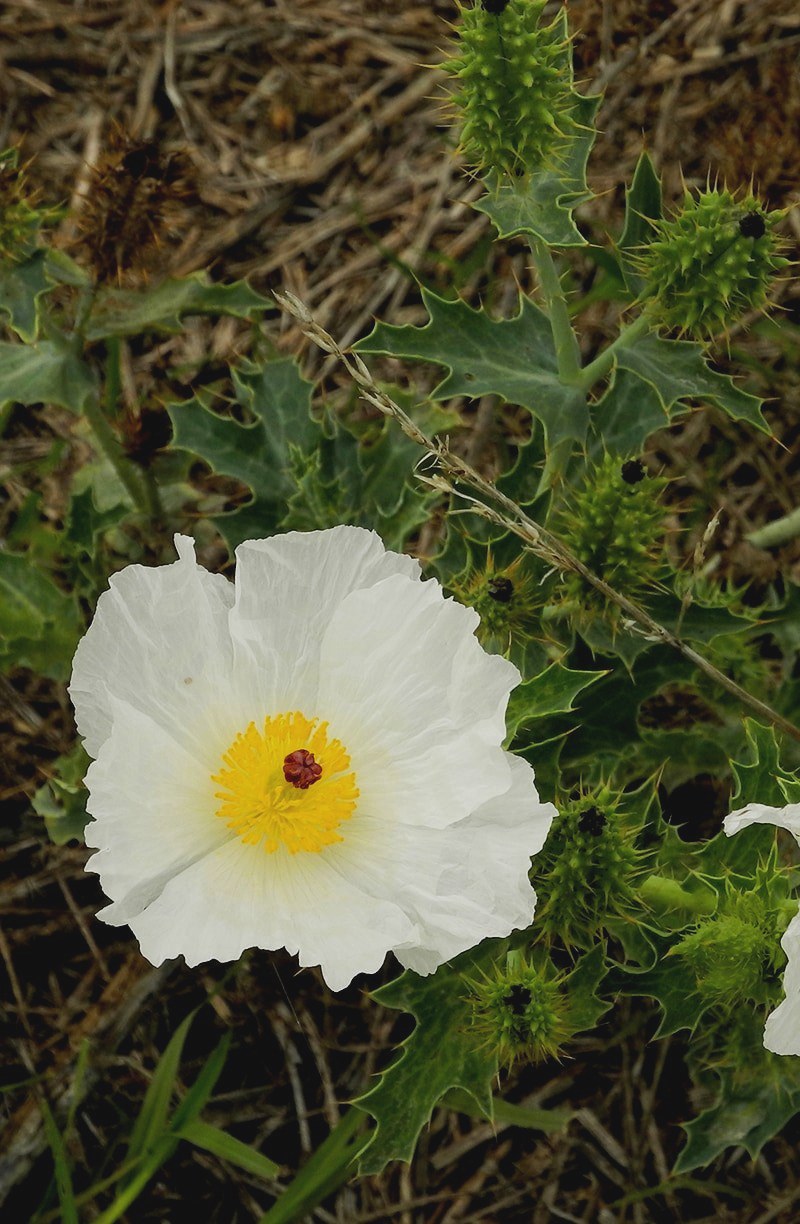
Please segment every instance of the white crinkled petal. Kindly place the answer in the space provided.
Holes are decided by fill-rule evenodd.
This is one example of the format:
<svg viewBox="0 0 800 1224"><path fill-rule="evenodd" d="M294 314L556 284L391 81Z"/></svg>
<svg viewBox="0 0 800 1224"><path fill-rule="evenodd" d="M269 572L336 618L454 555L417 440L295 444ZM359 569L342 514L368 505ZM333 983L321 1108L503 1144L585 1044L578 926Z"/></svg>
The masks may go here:
<svg viewBox="0 0 800 1224"><path fill-rule="evenodd" d="M521 759L511 758L512 785L506 794L491 801L461 823L442 830L387 827L385 822L357 816L343 828L344 840L320 854L292 856L281 850L274 856L234 839L175 875L148 908L128 919L146 957L155 963L182 954L189 964L237 958L246 947L281 948L299 955L301 966L318 964L331 989L343 989L358 972L375 973L391 950L404 966L430 974L441 964L488 937L503 936L532 922L536 897L528 877L530 858L541 848L556 809L539 801L530 767Z"/></svg>
<svg viewBox="0 0 800 1224"><path fill-rule="evenodd" d="M531 858L542 848L557 809L551 803L541 803L534 784L533 770L524 760L510 756L512 784L507 792L488 801L461 823L434 833L438 844L432 845L430 832L425 830L424 853L419 858L442 864L438 879L420 863L403 893L409 913L415 916L423 932L415 946L394 949L400 963L420 973L431 973L437 966L489 937L499 937L527 927L533 919L537 896L529 880Z"/></svg>
<svg viewBox="0 0 800 1224"><path fill-rule="evenodd" d="M345 988L357 973L374 973L380 968L390 947L416 938L413 925L394 899L375 896L354 882L344 881L322 854L269 854L235 839L173 877L156 901L130 922L144 955L154 964L181 954L191 966L210 959L234 960L247 948L285 949L298 956L301 966L319 965L326 981L333 991Z"/></svg>
<svg viewBox="0 0 800 1224"><path fill-rule="evenodd" d="M505 792L510 784L508 757L501 747L508 694L520 675L509 661L483 652L472 633L479 620L474 612L444 597L438 582L411 583L398 574L348 596L333 615L324 638L319 667L319 706L334 733L351 749L366 812L390 820L441 827L458 821L492 796ZM469 690L468 702L454 699Z"/></svg>
<svg viewBox="0 0 800 1224"><path fill-rule="evenodd" d="M781 945L787 957L787 964L784 973L783 986L786 997L767 1019L764 1034L764 1044L767 1049L778 1054L800 1055L800 914L796 914L791 920L781 940Z"/></svg>
<svg viewBox="0 0 800 1224"><path fill-rule="evenodd" d="M86 844L98 851L89 861L89 869L98 873L103 890L113 903L99 915L114 926L129 922L156 898L174 875L232 838L231 832L217 814L210 773L146 715L119 701L112 703L114 728L85 777L89 793L87 808L94 819L86 826Z"/></svg>
<svg viewBox="0 0 800 1224"><path fill-rule="evenodd" d="M396 901L415 926L414 941L391 946L402 965L424 974L488 937L507 935L510 931L530 925L537 899L529 880L530 858L542 848L556 808L539 800L531 768L524 760L509 755L511 787L458 823L442 829L419 828L409 824L388 825L384 818L358 815L342 842L325 850L326 860L340 873L347 886L367 888L377 896Z"/></svg>
<svg viewBox="0 0 800 1224"><path fill-rule="evenodd" d="M390 575L402 575L409 585L419 586L419 563L407 556L387 551L375 532L352 526L339 526L323 531L289 533L243 543L236 550L236 600L230 616L230 630L235 644L237 681L249 689L252 700L266 710L297 709L312 713L316 705L320 648L327 623L350 592L370 587Z"/></svg>
<svg viewBox="0 0 800 1224"><path fill-rule="evenodd" d="M729 837L743 828L756 823L770 824L787 830L793 834L800 844L800 804L790 804L780 808L757 803L750 803L743 808L728 814L724 820L724 830Z"/></svg>
<svg viewBox="0 0 800 1224"><path fill-rule="evenodd" d="M100 916L113 924L129 923L153 962L183 954L189 963L237 958L246 947L287 948L305 965L319 964L331 988L341 989L359 972L375 972L389 951L423 974L484 939L530 924L536 898L528 878L530 857L540 849L556 809L539 801L530 767L502 749L508 695L520 675L508 661L484 653L474 636L477 614L444 597L438 582L422 582L416 561L385 550L378 536L358 528L340 527L326 532L294 533L240 545L235 586L195 565L191 541L177 536L179 562L155 569L133 566L114 577L76 657L71 690L89 752L99 757L87 775L92 816L86 841L98 850L90 861L112 903ZM327 720L350 754L360 793L356 811L341 831L344 840L317 853L267 852L243 842L219 819L211 776L234 737L252 719L297 710Z"/></svg>
<svg viewBox="0 0 800 1224"><path fill-rule="evenodd" d="M205 731L220 709L220 697L230 686L232 654L226 619L234 597L233 585L220 575L213 575L195 563L193 541L185 536L175 536L180 559L171 565L152 567L133 565L110 577L110 590L101 594L92 623L76 650L69 692L76 712L77 725L89 755L96 758L113 725L112 702L117 698L140 710L162 725L189 750L204 752Z"/></svg>

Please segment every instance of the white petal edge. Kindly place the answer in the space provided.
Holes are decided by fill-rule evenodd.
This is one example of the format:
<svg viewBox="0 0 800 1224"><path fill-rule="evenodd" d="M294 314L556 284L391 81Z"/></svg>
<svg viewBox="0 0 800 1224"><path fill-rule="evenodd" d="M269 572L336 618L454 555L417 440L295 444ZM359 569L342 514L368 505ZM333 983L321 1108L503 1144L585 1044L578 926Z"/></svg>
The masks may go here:
<svg viewBox="0 0 800 1224"><path fill-rule="evenodd" d="M792 833L800 844L800 804L790 804L780 808L757 803L750 803L743 808L726 815L723 824L726 834L730 836L744 828L756 823L769 824L782 828Z"/></svg>
<svg viewBox="0 0 800 1224"><path fill-rule="evenodd" d="M318 965L331 990L342 990L359 973L374 973L380 968L390 947L416 938L412 924L396 903L373 896L354 885L344 889L341 877L321 854L292 856L282 850L270 855L236 839L196 862L169 881L158 899L130 923L144 956L155 964L182 954L190 966L213 959L225 962L237 959L246 948L256 947L274 950L284 948L299 956L300 966Z"/></svg>
<svg viewBox="0 0 800 1224"><path fill-rule="evenodd" d="M175 535L179 561L153 568L134 564L111 576L108 590L100 596L93 621L77 648L69 691L75 709L77 725L89 755L96 758L113 727L112 701L118 698L157 721L190 752L196 734L201 735L218 703L210 700L231 673L232 653L226 619L234 598L233 585L222 576L210 573L195 562L193 541L187 536Z"/></svg>
<svg viewBox="0 0 800 1224"><path fill-rule="evenodd" d="M351 753L366 810L371 815L384 811L388 820L442 827L464 818L492 796L507 792L510 782L507 754L502 750L508 694L520 676L513 664L484 652L473 635L478 619L475 612L445 598L438 582L411 583L396 574L367 589L351 593L333 615L324 637L320 660L319 710ZM365 667L353 666L353 660L364 657ZM470 699L462 700L471 684Z"/></svg>
<svg viewBox="0 0 800 1224"><path fill-rule="evenodd" d="M781 939L781 945L787 957L783 983L785 998L767 1019L764 1034L764 1047L777 1055L800 1055L800 914L796 914L791 920Z"/></svg>

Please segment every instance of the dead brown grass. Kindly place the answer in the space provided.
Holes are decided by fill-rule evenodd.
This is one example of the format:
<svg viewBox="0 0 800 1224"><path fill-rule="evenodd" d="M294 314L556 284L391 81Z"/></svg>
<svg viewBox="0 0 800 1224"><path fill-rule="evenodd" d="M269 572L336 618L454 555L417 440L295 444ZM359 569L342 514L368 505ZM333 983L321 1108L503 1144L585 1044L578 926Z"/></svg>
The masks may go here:
<svg viewBox="0 0 800 1224"><path fill-rule="evenodd" d="M19 141L46 199L79 210L116 127L191 161L196 193L184 202L179 241L162 245L161 270L182 273L209 265L219 278L250 277L257 289L290 289L346 344L364 333L375 314L396 322L421 316L411 273L439 285L488 237L485 220L467 207L478 191L450 156L451 135L440 123L441 77L435 65L454 6L448 2L277 0L7 0L0 10L0 145ZM665 1177L681 1141L676 1121L688 1111L680 1042L647 1046L648 1027L640 1011L623 1009L558 1072L524 1069L503 1086L512 1100L571 1104L580 1113L566 1136L553 1139L489 1128L441 1110L423 1137L413 1169L396 1168L341 1192L316 1215L319 1220L427 1222L668 1221L789 1222L797 1218L796 1123L754 1164L734 1149L711 1172L731 1192L684 1190L618 1205ZM71 1155L89 1178L114 1157L114 1137L134 1113L160 1049L218 972L151 971L130 939L93 922L101 897L80 850L50 847L27 801L73 733L63 690L19 672L0 684L0 722L3 740L0 948L7 979L2 1012L9 1038L4 1084L43 1074L55 1107L69 1102L80 1042L91 1041L90 1070ZM794 200L800 99L800 12L794 0L570 0L580 75L607 83L592 182L602 198L582 218L598 235L619 228L623 185L645 140L664 171L668 196L718 173L733 183L754 177L775 207ZM190 1066L200 1064L224 1027L237 1036L213 1117L293 1169L335 1121L344 1101L362 1090L405 1024L365 1000L363 982L333 999L312 972L296 978L288 957L250 957L199 1020ZM772 407L774 442L762 442L706 413L659 438L651 459L674 478L675 498L689 505L698 531L722 503L726 516L717 543L723 572L751 578L755 560L769 572L798 563L798 548L754 558L741 543L744 531L800 502L797 454L797 294L782 290L791 333L735 337ZM270 1201L258 1184L183 1148L128 1217L133 1221L178 1220L187 1205L210 1221L253 1220ZM5 1155L0 1162L0 1195L10 1224L28 1220L49 1169L39 1107L26 1088L3 1094ZM230 359L246 344L242 328L225 321L124 357L129 399L151 395L168 363ZM28 490L19 469L64 427L57 414L14 425L3 457L4 522L11 523ZM472 299L499 284L531 283L524 252L513 245L474 260L458 287ZM587 352L615 327L615 310L597 303L586 317ZM286 351L303 351L301 335L276 315L267 326ZM52 480L45 511L58 518L59 490ZM592 268L578 258L575 277L588 284ZM75 241L74 221L67 219L59 240Z"/></svg>

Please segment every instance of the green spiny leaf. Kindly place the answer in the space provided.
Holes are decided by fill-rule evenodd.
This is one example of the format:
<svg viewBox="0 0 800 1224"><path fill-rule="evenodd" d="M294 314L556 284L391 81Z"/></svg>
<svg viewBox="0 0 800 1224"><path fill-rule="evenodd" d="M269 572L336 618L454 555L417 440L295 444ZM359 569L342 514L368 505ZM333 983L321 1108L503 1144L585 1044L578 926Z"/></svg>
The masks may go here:
<svg viewBox="0 0 800 1224"><path fill-rule="evenodd" d="M625 281L630 291L637 295L641 293L646 283L643 277L636 271L635 262L629 258L630 252L635 256L637 251L658 233L651 222L660 220L663 214L661 184L649 154L644 150L641 154L630 186L626 192L626 209L624 227L618 244Z"/></svg>
<svg viewBox="0 0 800 1224"><path fill-rule="evenodd" d="M751 762L731 761L735 787L731 800L731 808L738 809L752 802L759 802L769 806L782 807L788 802L800 802L800 780L795 772L784 769L780 760L780 749L774 727L764 727L748 717L745 721L745 729L749 754L752 758ZM742 830L736 837L741 837L746 830Z"/></svg>
<svg viewBox="0 0 800 1224"><path fill-rule="evenodd" d="M472 1007L461 974L472 970L491 950L496 956L498 941L492 941L479 952L473 950L440 967L434 975L423 978L409 971L373 994L378 1003L412 1012L418 1024L403 1046L400 1054L382 1075L378 1084L357 1100L356 1104L377 1119L377 1128L363 1152L359 1168L362 1174L378 1173L392 1159L411 1161L419 1134L439 1100L454 1087L470 1093L487 1119L492 1117L491 1083L497 1072L497 1053L472 1030Z"/></svg>
<svg viewBox="0 0 800 1224"><path fill-rule="evenodd" d="M592 197L586 181L586 169L590 153L596 137L595 118L600 101L598 96L578 96L573 113L575 122L579 125L576 134L555 149L551 156L551 168L530 174L511 185L505 179L489 180L490 192L475 203L473 207L489 216L501 239L521 234L533 234L553 247L571 247L587 245L573 218L574 208Z"/></svg>
<svg viewBox="0 0 800 1224"><path fill-rule="evenodd" d="M674 1172L678 1174L709 1165L726 1147L743 1146L752 1158L756 1157L765 1143L780 1131L783 1127L800 1109L800 1086L797 1081L797 1073L791 1074L790 1083L782 1083L769 1077L737 1081L729 1070L720 1076L716 1102L684 1127L688 1135L687 1143L677 1159ZM786 1058L782 1061L790 1064L796 1060ZM787 1066L787 1074L794 1070Z"/></svg>
<svg viewBox="0 0 800 1224"><path fill-rule="evenodd" d="M248 362L232 373L238 401L256 418L253 424L243 425L231 417L219 416L208 408L203 397L197 396L187 402L170 405L168 409L174 430L173 447L190 451L205 460L215 472L237 479L251 489L253 498L246 506L214 519L232 550L243 539L268 535L275 530L285 513L286 503L297 488L291 474L295 456L309 452L318 440L319 429L310 417L312 384L302 378L294 362L287 358L259 366Z"/></svg>
<svg viewBox="0 0 800 1224"><path fill-rule="evenodd" d="M617 356L618 367L632 373L657 391L668 418L682 401L693 399L714 403L733 419L746 421L761 432L769 432L761 412L761 400L737 387L729 376L715 372L707 364L702 346L691 341L662 339L651 333L620 349Z"/></svg>
<svg viewBox="0 0 800 1224"><path fill-rule="evenodd" d="M28 405L43 403L53 403L79 413L87 399L95 391L96 383L93 373L65 342L43 340L35 344L26 345L20 344L0 343L0 408L9 403Z"/></svg>
<svg viewBox="0 0 800 1224"><path fill-rule="evenodd" d="M584 442L588 425L588 413L583 394L559 382L551 334L546 315L529 299L522 296L518 315L508 320L493 320L484 310L474 310L461 301L450 302L424 289L422 295L430 321L421 327L399 326L378 323L371 334L355 346L360 352L385 354L433 362L448 369L448 375L431 394L436 401L462 395L474 398L496 393L507 402L525 407L543 424L550 451L564 441Z"/></svg>
<svg viewBox="0 0 800 1224"><path fill-rule="evenodd" d="M556 661L539 674L517 686L512 692L509 701L507 716L507 733L510 741L523 725L531 721L551 715L571 712L574 708L575 697L607 673L599 671L589 671L571 670Z"/></svg>
<svg viewBox="0 0 800 1224"><path fill-rule="evenodd" d="M9 327L24 341L31 342L38 336L39 299L51 286L45 274L46 252L42 249L37 249L23 262L0 267L0 314L7 317Z"/></svg>
<svg viewBox="0 0 800 1224"><path fill-rule="evenodd" d="M193 314L222 315L251 319L271 308L270 302L257 293L244 280L226 285L212 283L205 272L197 272L185 278L168 279L153 287L141 290L106 288L99 294L86 331L87 339L94 340L114 336L137 335L147 331L180 332L182 317Z"/></svg>
<svg viewBox="0 0 800 1224"><path fill-rule="evenodd" d="M30 667L53 679L65 679L68 674L69 665L83 627L75 597L60 590L52 581L28 556L0 551L0 667L5 669L19 665Z"/></svg>

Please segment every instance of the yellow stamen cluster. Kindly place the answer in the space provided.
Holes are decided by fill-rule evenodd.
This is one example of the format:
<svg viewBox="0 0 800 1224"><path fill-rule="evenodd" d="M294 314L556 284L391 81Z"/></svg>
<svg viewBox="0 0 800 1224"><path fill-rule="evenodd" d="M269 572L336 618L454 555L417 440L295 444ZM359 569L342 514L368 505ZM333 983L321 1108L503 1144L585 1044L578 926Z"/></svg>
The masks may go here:
<svg viewBox="0 0 800 1224"><path fill-rule="evenodd" d="M359 793L348 753L338 739L328 737L328 724L296 711L267 717L260 728L253 722L237 736L222 758L223 767L211 777L220 788L214 795L221 803L216 813L246 844L259 845L269 854L283 847L291 854L320 851L327 846L343 840L338 831L340 825L352 816ZM305 790L285 779L284 759L299 748L307 749L322 768L322 776Z"/></svg>

